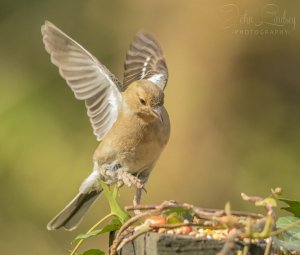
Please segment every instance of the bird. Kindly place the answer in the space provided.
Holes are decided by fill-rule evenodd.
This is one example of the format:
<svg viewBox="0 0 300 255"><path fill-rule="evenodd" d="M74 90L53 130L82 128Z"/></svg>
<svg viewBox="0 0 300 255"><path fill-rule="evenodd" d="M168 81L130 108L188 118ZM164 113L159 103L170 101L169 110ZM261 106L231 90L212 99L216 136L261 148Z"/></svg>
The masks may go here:
<svg viewBox="0 0 300 255"><path fill-rule="evenodd" d="M102 192L100 179L109 185L119 185L134 186L136 190L133 201L134 206L140 204L142 194L151 172L169 140L170 134L170 123L169 116L164 106L164 92L168 79L168 70L162 49L158 42L151 34L141 31L137 32L132 41L126 54L124 69L124 75L122 83L95 57L74 40L49 21L45 21L41 28L42 38L46 51L50 54L51 62L58 68L59 73L73 92L76 98L85 102L88 117L91 123L94 135L99 143L92 157L93 164L92 173L81 183L78 193L70 203L47 224L47 230L56 230L62 228L66 230L75 230L88 210Z"/></svg>

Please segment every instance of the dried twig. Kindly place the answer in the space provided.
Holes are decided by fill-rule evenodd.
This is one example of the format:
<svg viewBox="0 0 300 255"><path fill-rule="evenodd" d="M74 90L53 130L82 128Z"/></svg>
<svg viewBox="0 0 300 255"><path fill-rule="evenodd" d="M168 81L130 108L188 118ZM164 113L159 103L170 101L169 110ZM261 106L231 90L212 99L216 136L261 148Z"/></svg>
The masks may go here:
<svg viewBox="0 0 300 255"><path fill-rule="evenodd" d="M132 235L128 237L125 237L118 246L117 248L117 252L118 251L126 244L133 241L134 240L138 237L148 232L153 228L149 227L147 228L141 229L141 230L136 232Z"/></svg>
<svg viewBox="0 0 300 255"><path fill-rule="evenodd" d="M203 224L187 222L188 223L184 223L168 224L164 224L149 226L153 229L158 229L162 228L171 229L179 228L185 226L199 226L197 227L201 226L202 228ZM219 229L221 228L216 228ZM210 228L211 230L211 227Z"/></svg>
<svg viewBox="0 0 300 255"><path fill-rule="evenodd" d="M225 210L221 209L216 209L206 208L196 207L192 205L186 203L182 204L177 204L173 202L172 204L168 204L168 205L164 204L164 209L179 208L189 209L193 210L196 214L197 217L204 219L209 218L210 220L212 216L221 216L226 215L226 214ZM141 210L141 211L157 209L162 206L154 205L138 205L136 206L126 206L125 209L126 211ZM237 211L231 211L232 215L238 216L249 217L256 219L264 217L262 214L253 213ZM168 201L167 201L163 203L170 202Z"/></svg>
<svg viewBox="0 0 300 255"><path fill-rule="evenodd" d="M118 247L127 234L131 232L126 231L129 229L127 228L129 228L140 219L147 216L151 215L151 213L150 212L146 212L135 216L130 219L121 227L116 236L111 247L110 248L110 254L113 255L117 253ZM133 230L134 232L134 228L132 228Z"/></svg>
<svg viewBox="0 0 300 255"><path fill-rule="evenodd" d="M114 255L117 254L118 248L123 239L125 239L127 235L128 235L135 231L134 227L130 226L119 235L118 239L115 239L113 242L112 246L110 248L110 255Z"/></svg>
<svg viewBox="0 0 300 255"><path fill-rule="evenodd" d="M239 229L232 229L229 234L227 239L223 247L217 254L218 255L228 255L233 248L234 248L235 244L235 242L236 238L237 238L243 234L243 230Z"/></svg>
<svg viewBox="0 0 300 255"><path fill-rule="evenodd" d="M264 255L269 255L271 251L272 241L272 237L271 237L267 239L267 244L265 250Z"/></svg>
<svg viewBox="0 0 300 255"><path fill-rule="evenodd" d="M131 226L137 222L139 220L143 218L154 214L164 210L166 207L170 206L174 203L169 201L164 201L161 205L157 206L152 206L150 211L145 212L134 216L130 219L122 226L118 232L114 241L110 249L110 254L112 255L116 254L117 250L119 250L119 247L123 243L123 240L127 234L128 234L126 230ZM134 211L135 210L139 210L138 206L134 207L132 207ZM151 228L144 232L149 232L152 228ZM132 235L134 236L132 240L138 236Z"/></svg>
<svg viewBox="0 0 300 255"><path fill-rule="evenodd" d="M110 254L114 255L126 244L133 241L139 236L154 229L167 228L171 229L186 226L203 226L203 223L187 222L176 224L164 224L152 226L148 224L142 226L132 235L128 237L128 234L133 232L133 225L140 220L148 216L157 214L167 209L180 208L190 210L195 216L197 218L201 220L207 220L213 224L217 223L223 225L222 218L224 216L228 216L224 210L213 209L197 207L187 203L179 204L174 201L165 201L159 205L143 205L129 206L125 207L126 212L135 210L144 211L143 213L134 216L123 225L116 236L110 249ZM231 216L240 217L245 217L244 224L243 222L233 225L229 235L222 249L217 255L227 255L234 246L237 238L251 237L253 229L261 229L261 222L264 218L264 216L260 214L235 211L231 211ZM261 197L251 197L243 194L243 199L253 202L264 200ZM252 223L252 228L246 228L246 222L250 223L250 219L255 220L255 224ZM267 210L271 210L273 214L273 208L266 208Z"/></svg>

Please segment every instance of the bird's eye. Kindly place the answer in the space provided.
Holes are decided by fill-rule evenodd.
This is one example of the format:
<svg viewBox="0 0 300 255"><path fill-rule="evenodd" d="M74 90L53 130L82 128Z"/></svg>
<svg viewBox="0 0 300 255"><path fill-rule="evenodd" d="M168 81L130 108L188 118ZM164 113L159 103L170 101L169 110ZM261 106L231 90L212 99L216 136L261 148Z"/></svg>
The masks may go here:
<svg viewBox="0 0 300 255"><path fill-rule="evenodd" d="M141 97L139 100L142 105L145 105L146 103L147 102L143 99Z"/></svg>

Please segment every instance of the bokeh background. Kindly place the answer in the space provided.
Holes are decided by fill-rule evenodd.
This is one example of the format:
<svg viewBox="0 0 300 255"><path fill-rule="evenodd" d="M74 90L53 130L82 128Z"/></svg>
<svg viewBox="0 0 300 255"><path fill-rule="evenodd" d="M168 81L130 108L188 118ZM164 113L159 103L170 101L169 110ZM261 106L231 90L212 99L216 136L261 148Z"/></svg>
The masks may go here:
<svg viewBox="0 0 300 255"><path fill-rule="evenodd" d="M134 34L141 29L151 32L158 38L165 52L170 75L165 102L170 115L172 130L170 141L151 177L143 203L159 203L167 199L192 203L204 207L222 208L226 201L231 201L233 209L246 210L257 210L241 200L240 193L267 195L271 187L282 186L286 197L299 199L300 143L300 43L300 32L298 24L300 17L300 1L237 1L233 0L219 1L165 0L141 1L65 0L39 1L35 0L19 1L0 0L0 225L0 254L64 254L70 242L77 234L85 231L98 219L107 213L108 208L102 197L75 232L47 232L45 225L76 193L81 182L90 172L92 165L92 154L97 144L86 115L84 103L77 101L50 61L41 41L40 27L47 18L84 46L122 80L123 63L128 46ZM131 204L133 192L125 188L121 192L120 201L122 205ZM85 247L103 247L106 240L97 238L86 243Z"/></svg>

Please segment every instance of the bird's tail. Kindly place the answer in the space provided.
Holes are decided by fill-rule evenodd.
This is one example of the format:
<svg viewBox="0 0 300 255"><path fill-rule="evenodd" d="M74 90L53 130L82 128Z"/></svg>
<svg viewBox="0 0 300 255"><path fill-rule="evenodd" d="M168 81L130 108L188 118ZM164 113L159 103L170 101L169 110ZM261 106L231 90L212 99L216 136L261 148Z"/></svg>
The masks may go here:
<svg viewBox="0 0 300 255"><path fill-rule="evenodd" d="M47 228L49 230L54 230L58 229L62 227L66 229L67 230L72 230L76 228L81 221L83 217L92 204L94 203L101 193L102 191L101 189L97 189L86 193L79 192L75 198L56 216L48 223Z"/></svg>

